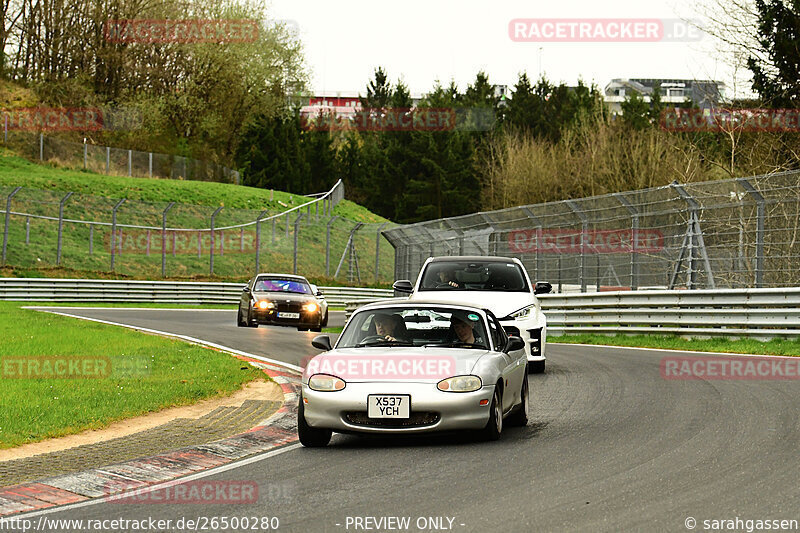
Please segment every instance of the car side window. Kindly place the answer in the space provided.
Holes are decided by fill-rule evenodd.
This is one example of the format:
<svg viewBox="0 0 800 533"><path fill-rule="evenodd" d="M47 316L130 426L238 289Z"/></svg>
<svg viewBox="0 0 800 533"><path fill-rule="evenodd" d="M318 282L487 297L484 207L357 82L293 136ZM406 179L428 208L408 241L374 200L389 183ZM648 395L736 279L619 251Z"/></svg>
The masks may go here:
<svg viewBox="0 0 800 533"><path fill-rule="evenodd" d="M502 329L497 323L496 320L490 317L489 321L489 327L490 333L494 347L494 351L502 351L506 344L505 334Z"/></svg>

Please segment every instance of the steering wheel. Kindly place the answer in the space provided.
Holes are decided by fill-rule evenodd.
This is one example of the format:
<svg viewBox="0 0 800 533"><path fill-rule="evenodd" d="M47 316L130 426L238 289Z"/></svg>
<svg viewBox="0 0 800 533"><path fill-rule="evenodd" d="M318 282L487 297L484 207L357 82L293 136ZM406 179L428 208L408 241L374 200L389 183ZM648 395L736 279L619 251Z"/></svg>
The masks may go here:
<svg viewBox="0 0 800 533"><path fill-rule="evenodd" d="M435 288L437 289L442 288L456 288L459 286L455 285L452 285L448 282L441 282L436 284Z"/></svg>
<svg viewBox="0 0 800 533"><path fill-rule="evenodd" d="M370 335L365 337L360 341L359 341L357 345L359 346L368 344L374 341L386 341L386 340L385 336L379 335Z"/></svg>

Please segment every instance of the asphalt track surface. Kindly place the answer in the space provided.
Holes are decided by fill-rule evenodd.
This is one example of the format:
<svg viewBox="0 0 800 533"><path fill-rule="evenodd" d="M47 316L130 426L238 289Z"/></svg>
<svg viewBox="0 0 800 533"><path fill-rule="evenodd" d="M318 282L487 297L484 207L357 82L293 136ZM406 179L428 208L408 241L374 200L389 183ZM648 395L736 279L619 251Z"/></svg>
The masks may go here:
<svg viewBox="0 0 800 533"><path fill-rule="evenodd" d="M659 372L659 360L674 353L616 348L549 345L547 374L529 376L532 416L527 428L507 428L499 442L477 442L467 435L405 438L382 438L335 435L329 447L322 449L291 448L283 453L205 478L230 481L251 480L259 484L259 502L251 505L187 505L103 503L48 513L48 519L173 519L207 517L279 517L281 532L395 531L399 529L355 527L352 517L410 517L411 528L398 531L438 531L432 527L417 528L419 517L451 517L453 531L689 531L694 518L696 531L705 531L704 520L800 520L800 381L664 381ZM295 364L315 350L308 345L314 334L276 327L235 328L235 312L97 310L89 308L71 313L188 335Z"/></svg>

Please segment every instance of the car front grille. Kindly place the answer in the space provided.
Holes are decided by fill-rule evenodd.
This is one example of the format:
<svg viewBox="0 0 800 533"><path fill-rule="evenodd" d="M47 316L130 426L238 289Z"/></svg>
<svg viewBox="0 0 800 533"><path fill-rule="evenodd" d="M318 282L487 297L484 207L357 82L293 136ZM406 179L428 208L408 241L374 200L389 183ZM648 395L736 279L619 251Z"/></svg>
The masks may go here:
<svg viewBox="0 0 800 533"><path fill-rule="evenodd" d="M439 413L433 412L414 412L410 413L410 418L406 419L378 418L369 418L366 411L354 411L344 413L344 418L346 422L354 425L370 427L395 428L399 428L422 427L436 424L440 419Z"/></svg>
<svg viewBox="0 0 800 533"><path fill-rule="evenodd" d="M298 302L282 303L278 302L277 305L277 312L291 312L298 313L302 312L302 304Z"/></svg>

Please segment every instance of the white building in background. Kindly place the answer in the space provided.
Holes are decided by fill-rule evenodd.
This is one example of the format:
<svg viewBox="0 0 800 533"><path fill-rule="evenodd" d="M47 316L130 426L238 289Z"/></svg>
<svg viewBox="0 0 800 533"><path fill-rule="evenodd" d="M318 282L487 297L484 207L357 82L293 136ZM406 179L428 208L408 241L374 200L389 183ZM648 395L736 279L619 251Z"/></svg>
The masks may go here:
<svg viewBox="0 0 800 533"><path fill-rule="evenodd" d="M726 87L724 83L712 80L668 79L613 79L604 89L604 100L612 113L622 114L621 104L633 93L639 94L645 102L650 102L656 85L660 90L661 101L668 106L682 104L690 100L698 107L702 109L709 109L715 107L723 99Z"/></svg>

